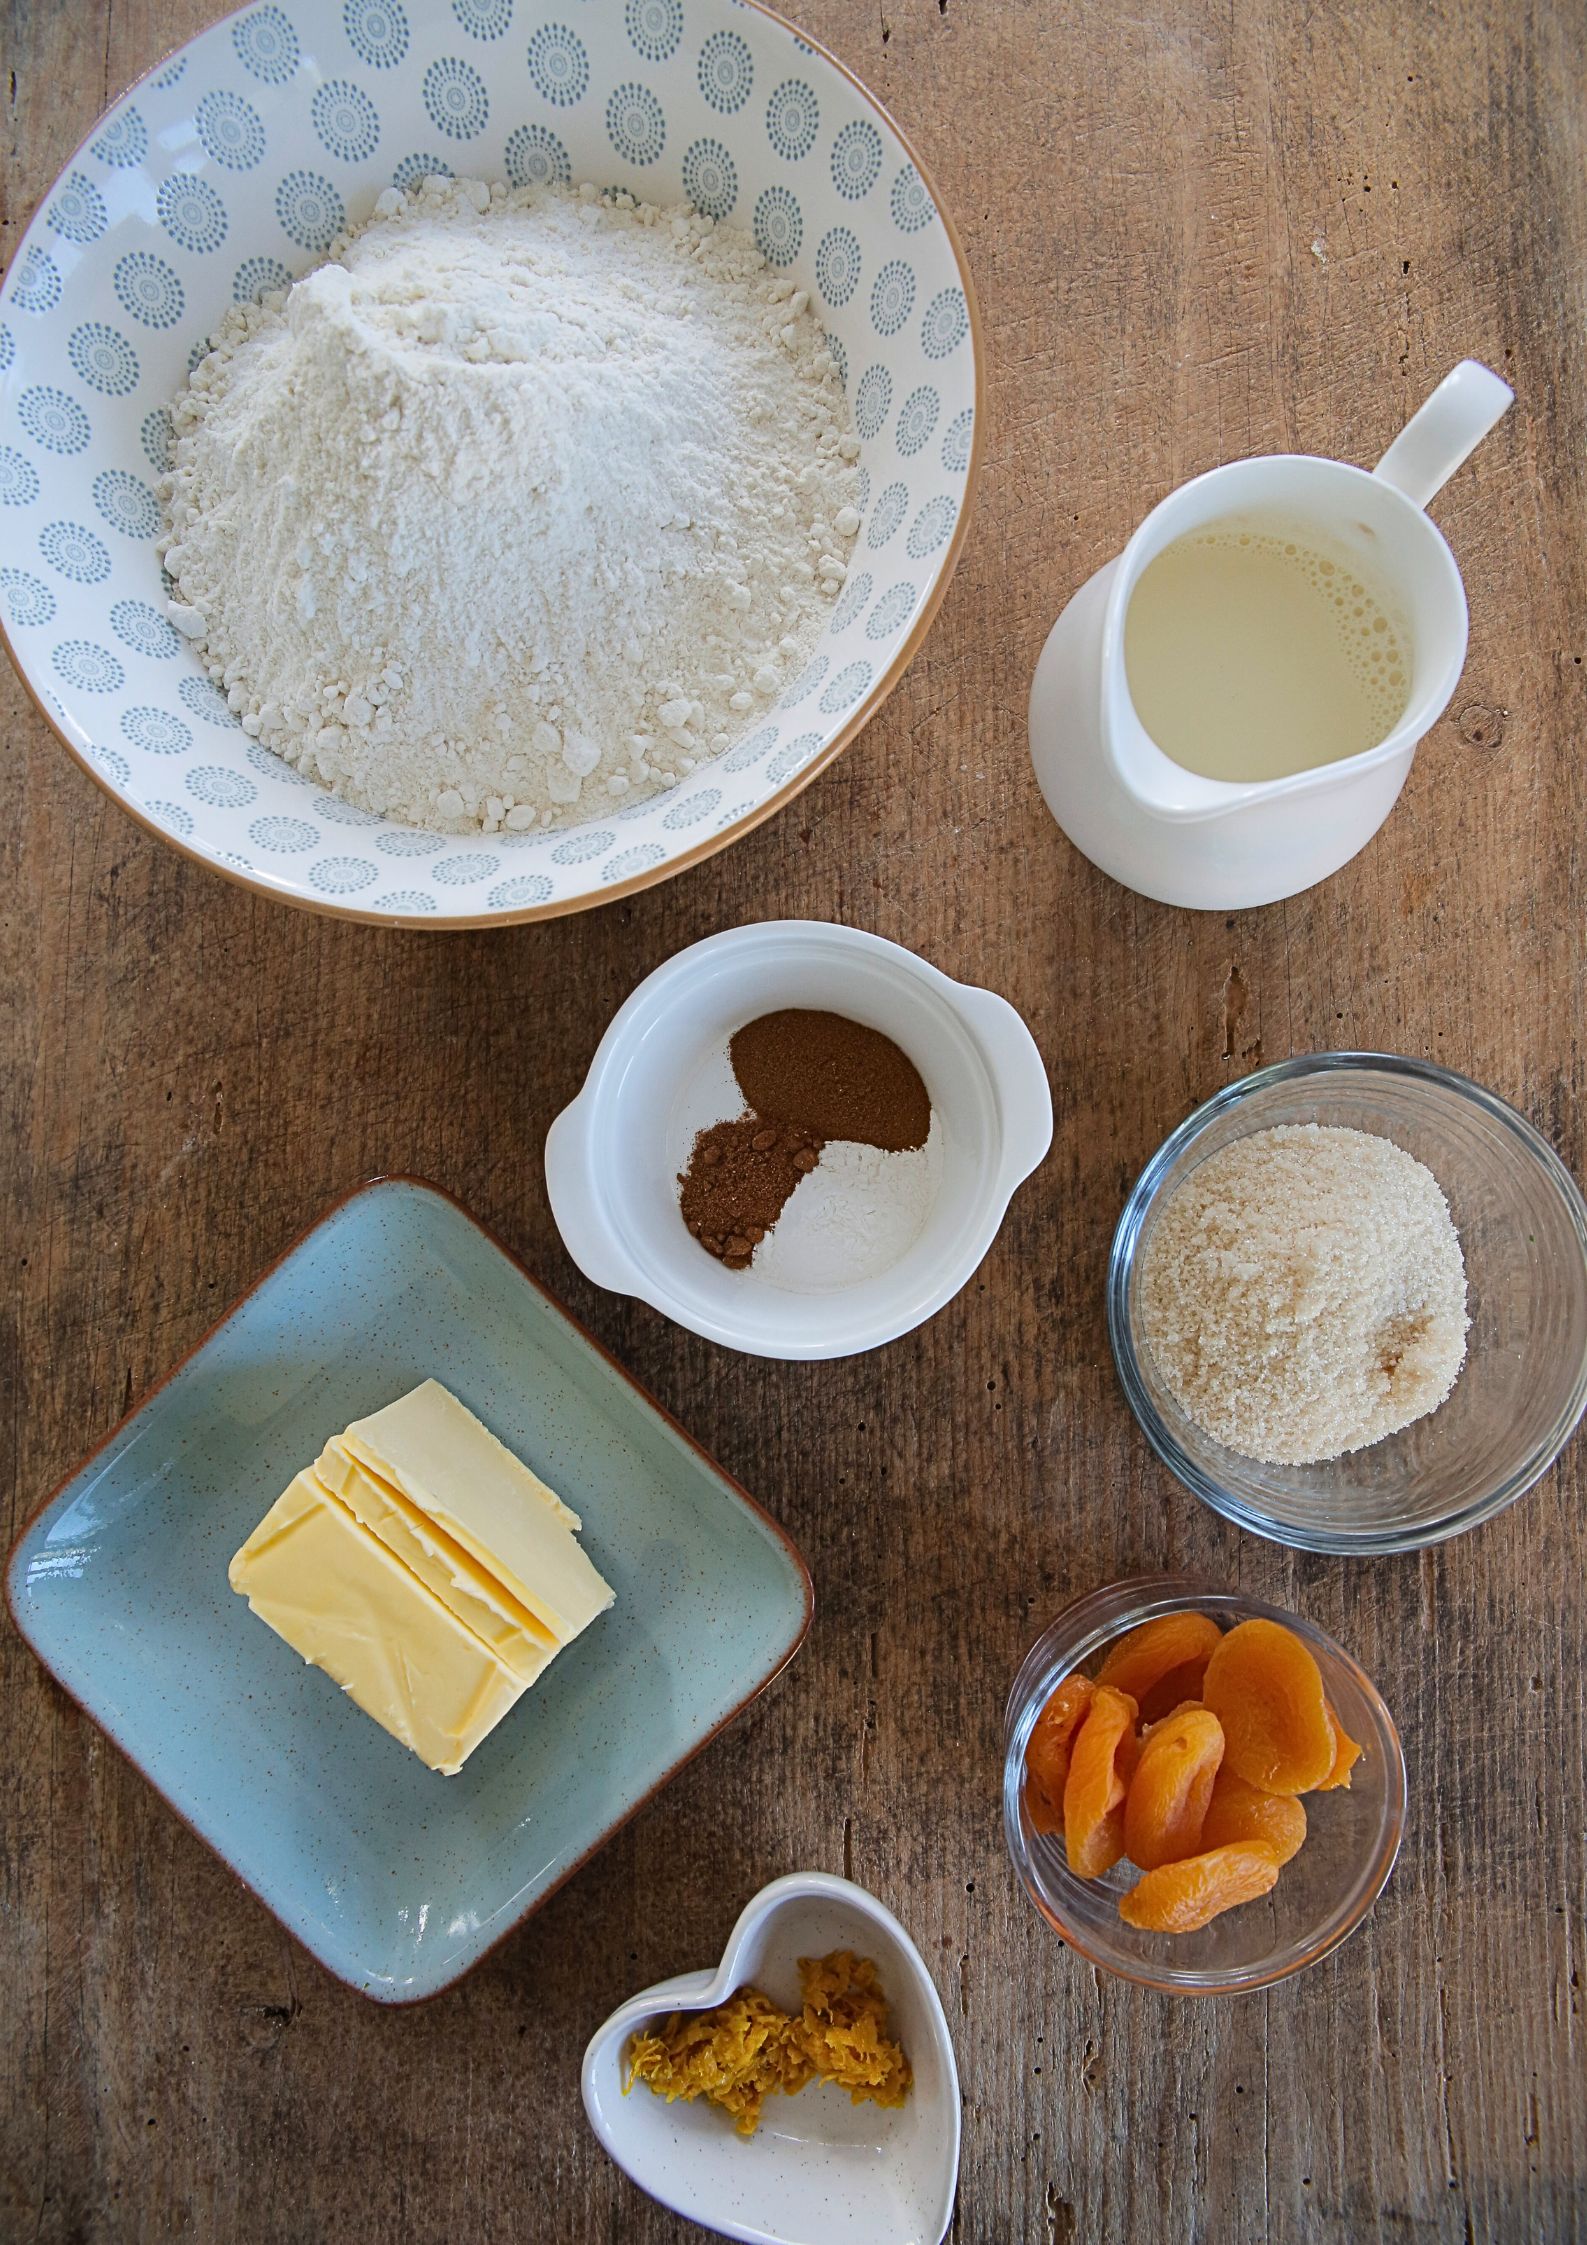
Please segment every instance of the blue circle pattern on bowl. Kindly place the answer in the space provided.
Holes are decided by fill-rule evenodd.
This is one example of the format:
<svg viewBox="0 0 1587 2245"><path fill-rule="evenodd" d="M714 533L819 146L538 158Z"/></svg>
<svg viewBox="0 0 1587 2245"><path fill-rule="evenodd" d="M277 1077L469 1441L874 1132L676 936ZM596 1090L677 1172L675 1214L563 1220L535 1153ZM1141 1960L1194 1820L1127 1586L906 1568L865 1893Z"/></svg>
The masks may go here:
<svg viewBox="0 0 1587 2245"><path fill-rule="evenodd" d="M815 145L820 125L820 105L814 89L804 80L789 79L774 90L767 105L767 130L772 146L778 155L790 162L796 162L808 155Z"/></svg>
<svg viewBox="0 0 1587 2245"><path fill-rule="evenodd" d="M201 254L219 249L226 237L229 225L226 207L217 191L207 182L191 175L177 174L162 181L157 196L157 210L163 228L177 247Z"/></svg>
<svg viewBox="0 0 1587 2245"><path fill-rule="evenodd" d="M232 296L235 304L258 303L266 294L287 289L294 275L280 258L268 256L254 256L244 260L233 275Z"/></svg>
<svg viewBox="0 0 1587 2245"><path fill-rule="evenodd" d="M346 0L343 12L343 24L349 41L359 59L373 69L394 69L400 65L408 53L410 37L407 15L399 0Z"/></svg>
<svg viewBox="0 0 1587 2245"><path fill-rule="evenodd" d="M682 0L625 0L624 17L627 34L637 53L650 62L664 62L675 53L683 37L684 19Z"/></svg>
<svg viewBox="0 0 1587 2245"><path fill-rule="evenodd" d="M316 134L328 155L353 164L372 156L381 139L380 114L374 102L352 80L340 79L327 81L312 96L311 115Z"/></svg>
<svg viewBox="0 0 1587 2245"><path fill-rule="evenodd" d="M321 253L327 250L345 223L345 204L333 184L320 173L297 168L284 176L275 195L275 210L281 230L301 249Z"/></svg>
<svg viewBox="0 0 1587 2245"><path fill-rule="evenodd" d="M493 42L505 37L511 27L513 18L513 0L452 0L453 13L462 29L472 37L484 42Z"/></svg>
<svg viewBox="0 0 1587 2245"><path fill-rule="evenodd" d="M401 159L392 169L391 184L406 192L416 189L426 177L455 178L455 168L438 154L426 151L413 153ZM522 179L514 179L513 184L525 184Z"/></svg>
<svg viewBox="0 0 1587 2245"><path fill-rule="evenodd" d="M531 39L528 52L529 74L534 86L545 101L562 110L579 104L588 88L590 80L588 55L582 42L568 26L561 24L544 24Z"/></svg>
<svg viewBox="0 0 1587 2245"><path fill-rule="evenodd" d="M140 426L140 439L145 456L157 473L164 473L170 465L173 430L171 413L168 406L160 406L153 409L144 419Z"/></svg>
<svg viewBox="0 0 1587 2245"><path fill-rule="evenodd" d="M109 222L107 204L98 187L82 173L75 171L56 190L47 207L46 218L51 229L74 243L86 245L98 240L106 230Z"/></svg>
<svg viewBox="0 0 1587 2245"><path fill-rule="evenodd" d="M770 266L785 267L793 263L799 252L803 235L802 213L797 197L781 185L768 187L756 198L752 229L756 245Z"/></svg>
<svg viewBox="0 0 1587 2245"><path fill-rule="evenodd" d="M507 176L512 186L570 185L572 176L570 160L563 142L555 133L538 124L518 127L509 137L505 151Z"/></svg>
<svg viewBox="0 0 1587 2245"><path fill-rule="evenodd" d="M0 587L8 619L19 625L43 625L53 621L57 607L55 595L43 581L26 570L10 565L0 568Z"/></svg>
<svg viewBox="0 0 1587 2245"><path fill-rule="evenodd" d="M719 140L705 136L691 144L683 160L682 184L685 197L702 214L720 222L731 216L738 199L737 171L729 152Z"/></svg>
<svg viewBox="0 0 1587 2245"><path fill-rule="evenodd" d="M73 747L138 816L201 856L282 894L387 917L490 919L564 905L647 873L749 819L844 732L901 652L960 521L973 445L975 379L968 310L951 244L921 175L854 86L780 22L734 0L268 0L208 30L112 108L45 198L0 290L0 515L8 531L0 603L17 660ZM662 796L624 806L617 797L575 829L452 838L419 832L344 806L251 739L165 614L156 481L169 465L170 402L229 307L286 287L392 182L409 187L430 171L538 184L627 184L659 204L680 200L753 233L768 261L806 291L852 401L861 448L860 529L822 647L741 739Z"/></svg>
<svg viewBox="0 0 1587 2245"><path fill-rule="evenodd" d="M153 540L160 529L162 517L158 501L152 488L136 476L121 470L106 470L95 478L93 488L94 503L103 521L111 528L132 539Z"/></svg>
<svg viewBox="0 0 1587 2245"><path fill-rule="evenodd" d="M38 472L28 460L12 446L0 447L0 504L8 506L29 506L38 497L41 487Z"/></svg>
<svg viewBox="0 0 1587 2245"><path fill-rule="evenodd" d="M137 386L140 370L136 352L117 328L110 328L103 319L84 319L82 328L73 328L64 350L74 374L102 397L130 397Z"/></svg>
<svg viewBox="0 0 1587 2245"><path fill-rule="evenodd" d="M82 525L59 520L47 524L39 534L38 549L45 561L61 575L77 585L93 585L101 582L111 574L111 557L103 541Z"/></svg>
<svg viewBox="0 0 1587 2245"><path fill-rule="evenodd" d="M301 50L292 22L280 6L265 4L254 9L232 25L232 40L238 60L250 75L266 85L287 84L297 71Z"/></svg>
<svg viewBox="0 0 1587 2245"><path fill-rule="evenodd" d="M13 301L25 313L41 315L51 310L61 299L63 284L58 267L47 253L36 245L30 245L18 262Z"/></svg>
<svg viewBox="0 0 1587 2245"><path fill-rule="evenodd" d="M624 163L641 167L654 164L664 151L666 136L665 116L659 99L639 82L627 82L615 88L608 101L606 113L607 131L613 150Z"/></svg>
<svg viewBox="0 0 1587 2245"><path fill-rule="evenodd" d="M448 55L430 63L424 74L422 91L427 114L438 131L459 142L474 139L484 130L489 118L489 98L484 79L470 64Z"/></svg>
<svg viewBox="0 0 1587 2245"><path fill-rule="evenodd" d="M124 101L112 111L90 144L89 152L111 169L129 169L141 164L148 149L148 134L137 109Z"/></svg>

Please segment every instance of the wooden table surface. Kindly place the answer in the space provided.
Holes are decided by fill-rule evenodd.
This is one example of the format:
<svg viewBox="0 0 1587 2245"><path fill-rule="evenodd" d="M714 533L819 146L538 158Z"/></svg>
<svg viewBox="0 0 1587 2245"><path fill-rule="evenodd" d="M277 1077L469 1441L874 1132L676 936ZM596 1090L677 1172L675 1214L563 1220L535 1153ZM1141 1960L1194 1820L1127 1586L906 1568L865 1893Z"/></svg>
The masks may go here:
<svg viewBox="0 0 1587 2245"><path fill-rule="evenodd" d="M591 2027L636 1986L712 1959L744 1898L790 1867L849 1871L900 1911L932 1966L956 2036L965 2102L959 2245L1250 2239L1556 2241L1587 2226L1587 2026L1583 2022L1584 1449L1478 1534L1421 1555L1359 1564L1291 1556L1212 1517L1153 1460L1116 1387L1101 1311L1106 1246L1126 1185L1189 1107L1264 1060L1344 1044L1436 1057L1511 1098L1581 1170L1587 681L1582 15L1574 0L1359 0L1302 9L1289 0L805 0L804 21L862 74L916 138L968 240L990 345L989 455L972 540L940 618L891 704L835 768L740 847L670 884L580 918L474 937L375 932L257 901L149 840L76 769L6 675L2 1142L11 1291L0 1426L11 1528L326 1202L375 1171L426 1173L477 1210L789 1528L810 1559L819 1605L807 1647L783 1681L470 1979L425 2008L388 2014L328 1980L0 1630L0 2237L56 2245L196 2238L224 2245L578 2245L694 2237L611 2168L582 2120L576 2064ZM923 1331L858 1361L781 1368L728 1355L581 1280L550 1223L539 1152L613 1008L674 949L746 918L821 915L876 929L1017 1004L1051 1067L1057 1139L973 1284ZM1063 600L1177 480L1242 453L1297 448L1370 462L1446 368L1469 352L1507 373L1519 404L1434 506L1466 574L1473 628L1467 671L1385 831L1357 862L1301 900L1226 919L1154 907L1094 873L1050 823L1027 763L1024 704L1036 650ZM1341 1637L1379 1681L1404 1730L1413 1806L1400 1866L1367 1926L1318 1968L1260 1997L1192 2005L1102 1979L1053 1938L1014 1886L997 1813L1002 1703L1020 1654L1074 1590L1172 1564L1295 1606ZM104 102L211 13L209 0L23 0L7 53L5 251Z"/></svg>

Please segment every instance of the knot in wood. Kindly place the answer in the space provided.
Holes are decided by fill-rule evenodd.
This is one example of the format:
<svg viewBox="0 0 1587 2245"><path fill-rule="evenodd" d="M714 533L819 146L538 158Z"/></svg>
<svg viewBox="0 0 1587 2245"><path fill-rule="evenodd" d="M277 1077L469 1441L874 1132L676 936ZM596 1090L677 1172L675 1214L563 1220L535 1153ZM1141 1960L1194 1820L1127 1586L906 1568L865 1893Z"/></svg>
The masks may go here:
<svg viewBox="0 0 1587 2245"><path fill-rule="evenodd" d="M1504 712L1479 702L1473 702L1462 708L1457 714L1456 722L1461 737L1471 745L1483 748L1497 748L1502 744L1504 733Z"/></svg>

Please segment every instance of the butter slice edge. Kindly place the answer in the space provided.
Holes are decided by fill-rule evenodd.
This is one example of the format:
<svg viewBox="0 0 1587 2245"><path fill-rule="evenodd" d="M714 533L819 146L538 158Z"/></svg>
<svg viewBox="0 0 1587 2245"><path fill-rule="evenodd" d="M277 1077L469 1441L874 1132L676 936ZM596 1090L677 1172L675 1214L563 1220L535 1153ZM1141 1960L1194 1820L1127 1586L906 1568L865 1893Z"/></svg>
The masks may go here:
<svg viewBox="0 0 1587 2245"><path fill-rule="evenodd" d="M614 1593L574 1538L577 1516L438 1381L429 1380L377 1413L351 1423L340 1440L347 1453L401 1493L493 1577L564 1645L614 1602Z"/></svg>
<svg viewBox="0 0 1587 2245"><path fill-rule="evenodd" d="M328 1442L312 1470L320 1483L336 1495L368 1530L505 1663L526 1687L535 1683L560 1648L558 1639L485 1568L395 1487L350 1453L340 1436Z"/></svg>
<svg viewBox="0 0 1587 2245"><path fill-rule="evenodd" d="M321 1668L374 1720L441 1774L453 1775L520 1697L525 1686L511 1669L378 1540L312 1472L300 1472L232 1558L227 1579L259 1618L311 1665Z"/></svg>

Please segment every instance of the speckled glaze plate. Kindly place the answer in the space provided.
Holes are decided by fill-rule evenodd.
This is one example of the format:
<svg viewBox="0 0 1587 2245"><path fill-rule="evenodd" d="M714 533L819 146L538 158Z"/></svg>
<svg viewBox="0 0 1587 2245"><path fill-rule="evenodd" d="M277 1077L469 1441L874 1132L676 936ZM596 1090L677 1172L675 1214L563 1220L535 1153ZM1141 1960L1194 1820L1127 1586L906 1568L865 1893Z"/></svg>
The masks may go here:
<svg viewBox="0 0 1587 2245"><path fill-rule="evenodd" d="M966 531L977 464L978 325L968 269L944 208L892 120L841 63L747 0L263 0L216 23L139 81L100 121L43 200L0 287L0 627L25 679L66 746L133 816L178 848L262 893L355 918L415 925L483 926L576 910L651 884L723 847L798 793L878 709L912 657L943 595ZM430 171L532 183L588 180L662 203L682 201L753 234L768 261L809 291L854 406L863 517L844 590L808 663L744 736L665 793L543 834L443 837L347 806L247 736L168 618L155 542L171 400L229 308L315 265L345 222L366 218L380 192Z"/></svg>
<svg viewBox="0 0 1587 2245"><path fill-rule="evenodd" d="M35 1516L12 1554L6 1585L15 1622L50 1672L284 1924L332 1973L383 2003L419 2001L454 1982L521 1921L780 1671L802 1643L812 1608L810 1577L793 1543L454 1200L418 1180L382 1180L355 1191L294 1246ZM616 1590L616 1605L571 1646L453 1779L430 1773L261 1623L226 1583L227 1560L278 1493L331 1434L432 1374L442 1380L582 1514L584 1547Z"/></svg>

